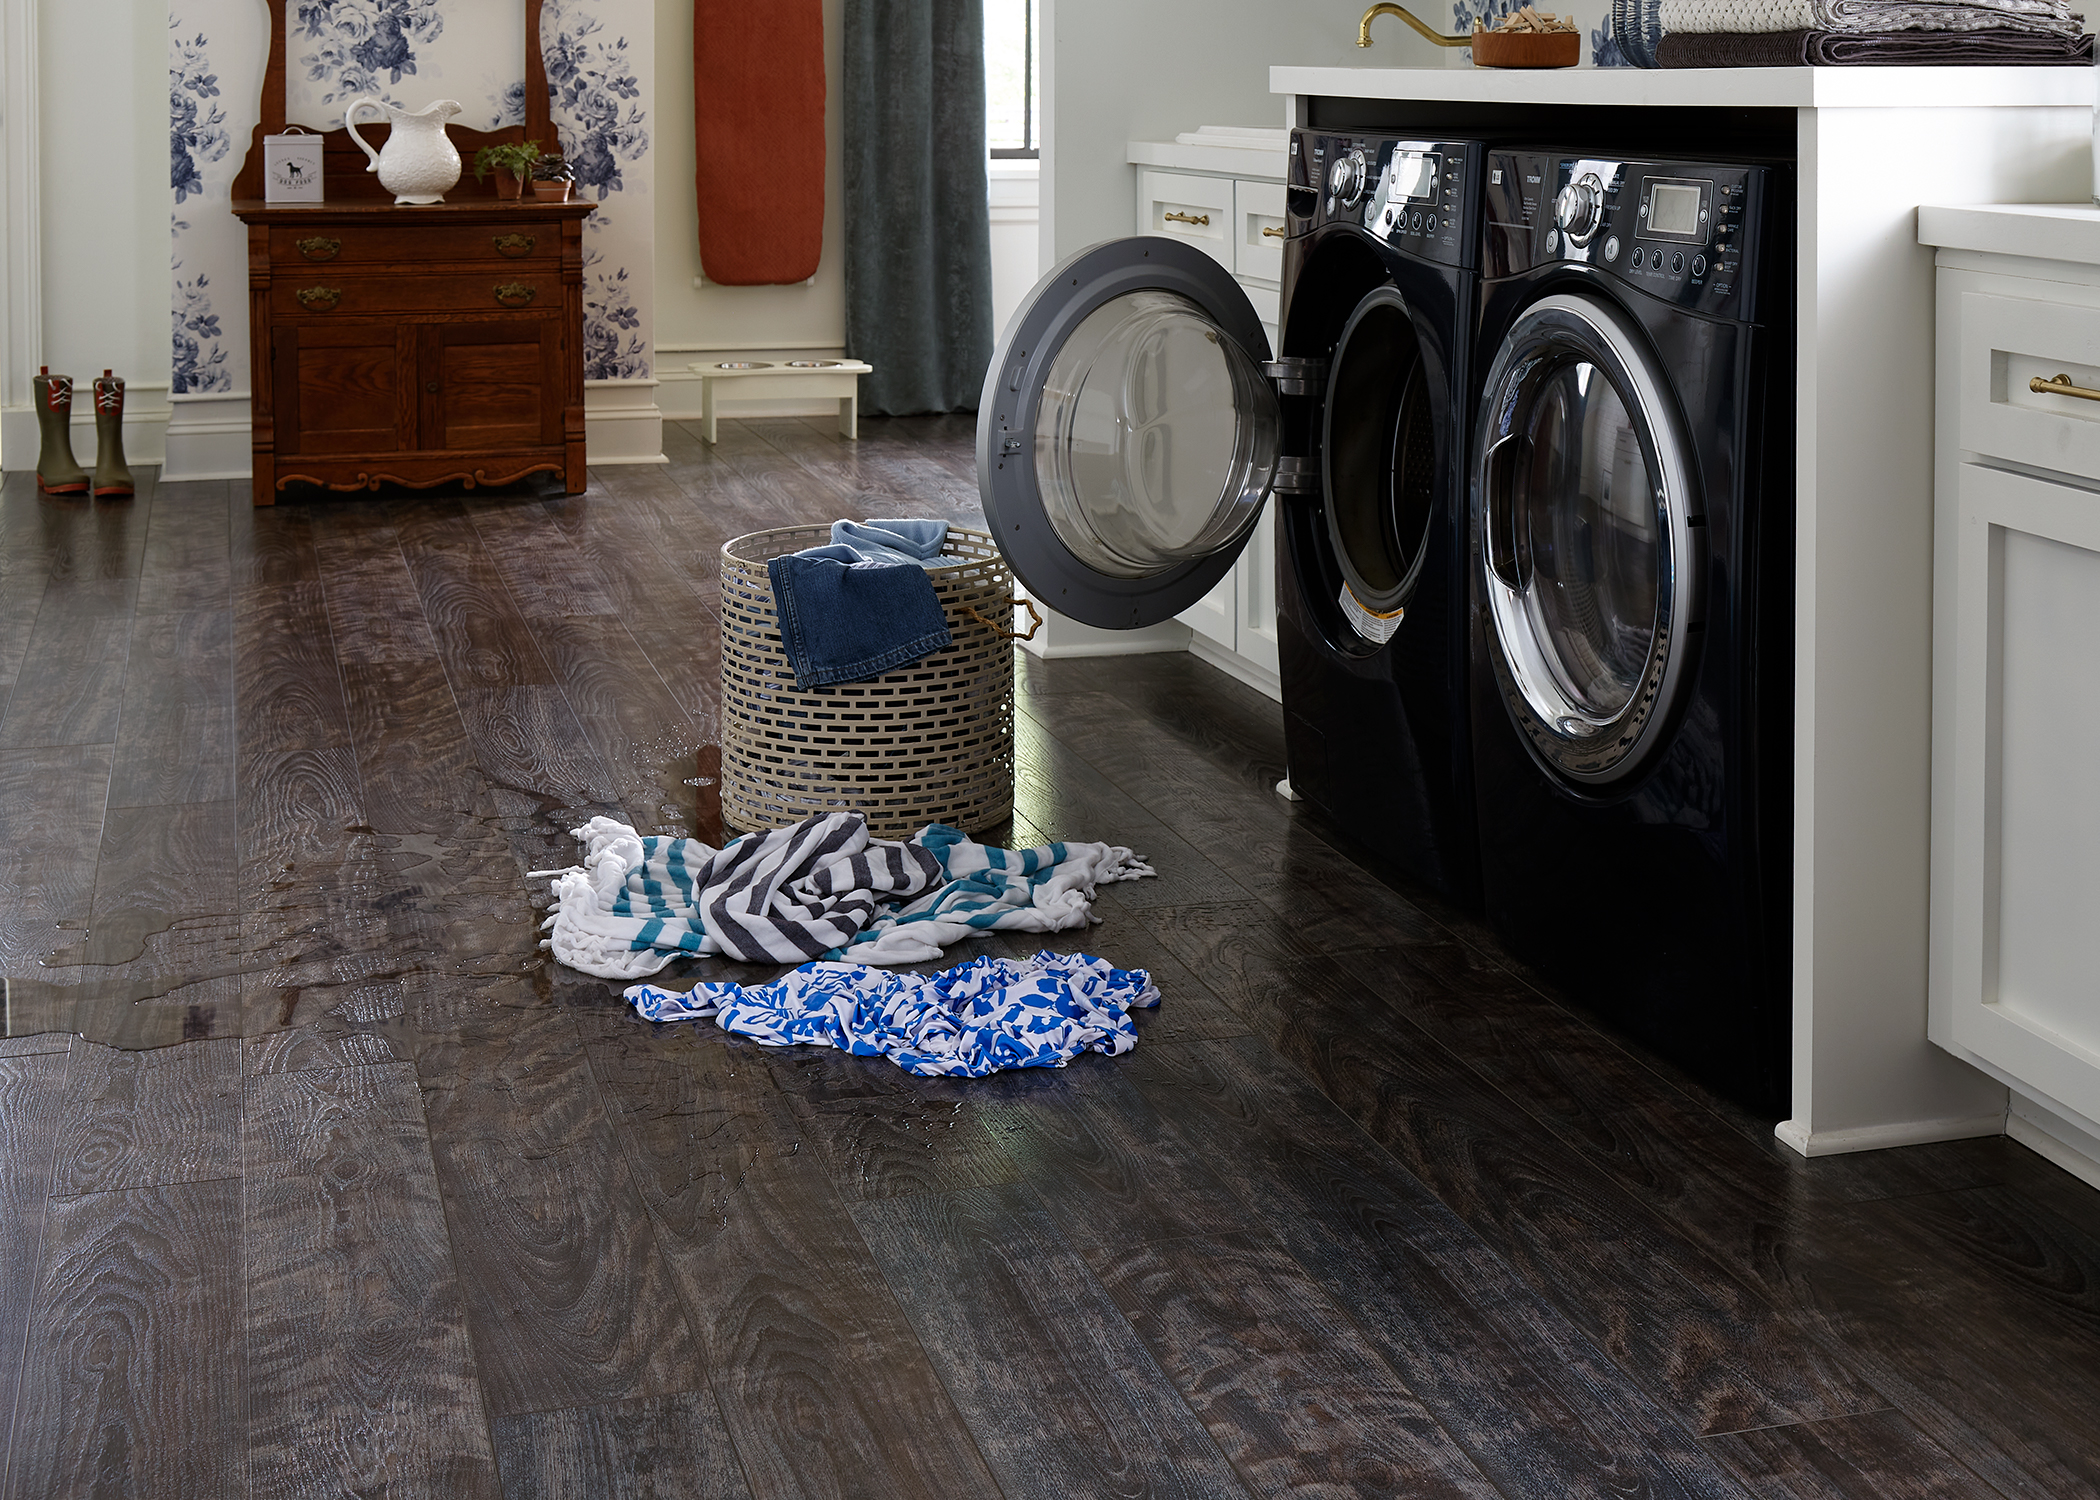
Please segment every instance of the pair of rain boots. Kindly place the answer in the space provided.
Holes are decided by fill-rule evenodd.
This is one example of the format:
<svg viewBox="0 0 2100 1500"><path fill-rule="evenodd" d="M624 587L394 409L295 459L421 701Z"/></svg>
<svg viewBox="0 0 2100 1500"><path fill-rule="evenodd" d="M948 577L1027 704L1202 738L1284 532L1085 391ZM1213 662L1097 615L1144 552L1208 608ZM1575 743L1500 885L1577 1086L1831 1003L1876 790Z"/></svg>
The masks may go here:
<svg viewBox="0 0 2100 1500"><path fill-rule="evenodd" d="M42 444L37 468L39 491L55 495L92 493L95 498L120 498L133 496L136 487L124 454L122 436L125 383L108 369L93 384L98 457L92 476L76 462L69 434L74 381L68 375L53 375L43 366L33 383Z"/></svg>

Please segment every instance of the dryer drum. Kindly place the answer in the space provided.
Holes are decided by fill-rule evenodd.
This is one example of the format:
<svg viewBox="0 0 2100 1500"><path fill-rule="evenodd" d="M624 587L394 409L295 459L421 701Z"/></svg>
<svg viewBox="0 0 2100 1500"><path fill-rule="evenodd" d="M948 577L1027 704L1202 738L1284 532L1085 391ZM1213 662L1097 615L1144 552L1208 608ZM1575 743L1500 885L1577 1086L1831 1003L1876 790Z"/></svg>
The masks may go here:
<svg viewBox="0 0 2100 1500"><path fill-rule="evenodd" d="M1429 369L1406 302L1395 288L1385 285L1368 294L1350 316L1331 360L1323 445L1324 493L1329 539L1355 602L1375 617L1402 609L1421 581L1438 496L1436 437L1441 424L1441 374Z"/></svg>
<svg viewBox="0 0 2100 1500"><path fill-rule="evenodd" d="M1544 298L1520 316L1503 342L1486 383L1485 416L1475 442L1476 574L1492 625L1492 660L1505 703L1535 755L1552 771L1578 784L1605 785L1633 774L1664 739L1662 730L1689 681L1690 628L1697 620L1705 551L1682 433L1653 358L1629 323L1598 299L1563 293Z"/></svg>

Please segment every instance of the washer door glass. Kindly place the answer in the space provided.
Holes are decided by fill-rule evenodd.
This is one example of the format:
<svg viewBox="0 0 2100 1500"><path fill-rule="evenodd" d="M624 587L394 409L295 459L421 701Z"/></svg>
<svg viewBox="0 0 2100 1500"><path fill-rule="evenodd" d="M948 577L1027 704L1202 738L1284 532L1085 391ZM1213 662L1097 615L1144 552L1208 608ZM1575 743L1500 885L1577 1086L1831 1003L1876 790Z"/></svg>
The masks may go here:
<svg viewBox="0 0 2100 1500"><path fill-rule="evenodd" d="M989 523L1029 594L1085 624L1129 629L1166 619L1195 603L1228 572L1253 531L1276 472L1283 429L1275 390L1261 368L1269 349L1253 306L1223 268L1200 251L1166 238L1143 237L1096 246L1061 265L1038 284L1010 325L994 357L979 411L979 481Z"/></svg>
<svg viewBox="0 0 2100 1500"><path fill-rule="evenodd" d="M1521 316L1501 345L1488 379L1475 461L1480 575L1493 631L1497 675L1513 717L1544 761L1577 783L1608 783L1632 773L1657 746L1686 677L1687 629L1696 619L1703 550L1686 455L1662 378L1637 332L1615 311L1596 299L1558 294L1541 300Z"/></svg>
<svg viewBox="0 0 2100 1500"><path fill-rule="evenodd" d="M1344 586L1361 611L1374 619L1395 619L1420 581L1435 517L1438 427L1443 415L1439 373L1429 370L1408 304L1395 287L1374 289L1356 308L1336 345L1329 378L1324 453L1324 486L1329 538L1344 576ZM1368 625L1344 605L1345 614L1360 633Z"/></svg>

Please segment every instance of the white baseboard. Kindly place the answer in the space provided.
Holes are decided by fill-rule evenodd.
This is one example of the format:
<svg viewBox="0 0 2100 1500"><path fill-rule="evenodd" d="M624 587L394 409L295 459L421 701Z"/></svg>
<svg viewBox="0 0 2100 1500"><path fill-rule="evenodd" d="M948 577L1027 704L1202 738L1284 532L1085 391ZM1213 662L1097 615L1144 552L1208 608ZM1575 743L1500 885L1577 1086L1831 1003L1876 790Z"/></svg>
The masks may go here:
<svg viewBox="0 0 2100 1500"><path fill-rule="evenodd" d="M245 479L251 476L253 463L250 392L225 392L175 395L170 397L171 415L167 430L166 453L161 482Z"/></svg>
<svg viewBox="0 0 2100 1500"><path fill-rule="evenodd" d="M1023 649L1040 658L1057 659L1163 653L1187 650L1192 633L1186 625L1172 619L1144 629L1110 630L1088 626L1045 607L1043 623L1032 640L1022 641ZM1026 615L1017 608L1016 629L1026 628Z"/></svg>
<svg viewBox="0 0 2100 1500"><path fill-rule="evenodd" d="M159 464L164 461L166 433L170 418L166 383L155 384L128 384L123 439L127 462L139 464ZM34 406L23 406L0 409L0 470L29 470L35 468L42 443ZM74 456L83 465L93 467L96 449L91 395L84 398L78 385L69 427Z"/></svg>
<svg viewBox="0 0 2100 1500"><path fill-rule="evenodd" d="M2092 1186L2100 1189L2100 1136L2015 1090L2006 1124L2006 1134Z"/></svg>
<svg viewBox="0 0 2100 1500"><path fill-rule="evenodd" d="M667 464L669 460L663 449L663 413L657 405L657 380L606 380L585 382L586 462L592 466Z"/></svg>
<svg viewBox="0 0 2100 1500"><path fill-rule="evenodd" d="M1790 1119L1779 1122L1774 1135L1805 1157L1817 1157L2006 1134L2006 1116L2000 1112L1983 1115L1921 1121L1909 1121L1812 1133L1799 1121Z"/></svg>
<svg viewBox="0 0 2100 1500"><path fill-rule="evenodd" d="M1189 649L1196 657L1277 702L1281 702L1281 682L1278 674L1234 652L1228 651L1209 638L1192 632Z"/></svg>

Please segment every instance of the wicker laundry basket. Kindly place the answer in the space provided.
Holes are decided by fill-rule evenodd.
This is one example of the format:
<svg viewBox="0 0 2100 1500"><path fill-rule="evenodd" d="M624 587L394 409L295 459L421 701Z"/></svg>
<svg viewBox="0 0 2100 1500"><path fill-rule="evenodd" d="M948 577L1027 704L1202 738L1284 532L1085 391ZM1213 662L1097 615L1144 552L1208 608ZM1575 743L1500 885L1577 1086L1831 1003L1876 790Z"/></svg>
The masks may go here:
<svg viewBox="0 0 2100 1500"><path fill-rule="evenodd" d="M849 809L864 812L876 837L903 838L936 821L976 832L1006 821L1014 801L1012 577L990 534L951 526L943 551L950 564L927 570L953 636L951 645L902 669L866 681L800 689L784 652L766 563L771 558L829 542L829 527L796 527L747 534L725 543L721 556L721 787L724 824L741 832L784 827L818 813Z"/></svg>

